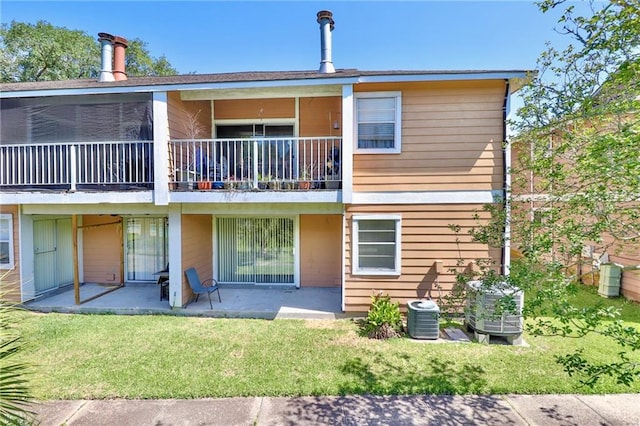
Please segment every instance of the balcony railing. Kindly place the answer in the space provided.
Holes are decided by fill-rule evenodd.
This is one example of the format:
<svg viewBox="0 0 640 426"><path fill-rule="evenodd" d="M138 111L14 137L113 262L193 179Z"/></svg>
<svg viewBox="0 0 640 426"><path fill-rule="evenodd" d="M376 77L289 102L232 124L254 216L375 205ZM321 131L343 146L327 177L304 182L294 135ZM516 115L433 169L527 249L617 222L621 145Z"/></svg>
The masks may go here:
<svg viewBox="0 0 640 426"><path fill-rule="evenodd" d="M80 189L97 189L108 190L113 189L150 188L153 183L153 146L151 141L128 141L126 142L75 142L69 143L7 144L0 145L0 187L4 188L31 189L45 188L64 189L74 191Z"/></svg>
<svg viewBox="0 0 640 426"><path fill-rule="evenodd" d="M170 179L171 190L213 189L236 189L243 190L266 189L278 190L337 189L341 186L341 137L305 138L285 138L226 139L171 140L169 144L169 161L172 172Z"/></svg>

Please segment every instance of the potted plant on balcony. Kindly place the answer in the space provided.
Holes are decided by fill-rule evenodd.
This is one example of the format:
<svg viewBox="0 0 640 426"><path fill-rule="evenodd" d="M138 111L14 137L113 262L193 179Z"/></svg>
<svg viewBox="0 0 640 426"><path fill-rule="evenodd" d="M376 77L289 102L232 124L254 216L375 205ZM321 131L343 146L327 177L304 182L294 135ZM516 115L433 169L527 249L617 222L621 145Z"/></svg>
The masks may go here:
<svg viewBox="0 0 640 426"><path fill-rule="evenodd" d="M283 183L284 189L287 190L294 190L298 188L298 184L296 181L292 180L285 180Z"/></svg>
<svg viewBox="0 0 640 426"><path fill-rule="evenodd" d="M236 183L235 178L232 174L231 176L229 176L228 180L224 181L223 188L226 190L231 190L236 189L237 185L237 181Z"/></svg>
<svg viewBox="0 0 640 426"><path fill-rule="evenodd" d="M272 179L271 178L270 175L266 175L258 174L257 179L257 181L258 189L263 190L264 190L268 188L268 181Z"/></svg>
<svg viewBox="0 0 640 426"><path fill-rule="evenodd" d="M208 180L201 180L197 182L197 186L199 190L210 190L212 187L212 182Z"/></svg>
<svg viewBox="0 0 640 426"><path fill-rule="evenodd" d="M283 188L283 182L274 178L270 177L268 184L269 189L274 190L282 190Z"/></svg>
<svg viewBox="0 0 640 426"><path fill-rule="evenodd" d="M302 168L300 172L298 184L298 188L302 190L309 190L311 189L313 174L314 166L313 164L309 164Z"/></svg>
<svg viewBox="0 0 640 426"><path fill-rule="evenodd" d="M327 157L325 175L325 189L339 189L341 182L340 168L341 164L340 157L340 149L337 147L333 147L329 153Z"/></svg>

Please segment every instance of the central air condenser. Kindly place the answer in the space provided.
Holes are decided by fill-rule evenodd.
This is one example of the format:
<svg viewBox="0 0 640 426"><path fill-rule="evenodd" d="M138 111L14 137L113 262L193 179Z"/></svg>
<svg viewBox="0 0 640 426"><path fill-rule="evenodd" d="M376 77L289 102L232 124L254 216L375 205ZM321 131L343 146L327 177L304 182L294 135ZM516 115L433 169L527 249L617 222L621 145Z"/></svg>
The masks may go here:
<svg viewBox="0 0 640 426"><path fill-rule="evenodd" d="M410 300L407 306L407 329L410 336L416 339L437 339L439 336L439 322L440 310L436 303L430 300Z"/></svg>
<svg viewBox="0 0 640 426"><path fill-rule="evenodd" d="M465 318L467 325L478 333L499 336L512 336L521 334L523 329L522 314L522 310L524 298L524 293L520 290L510 286L506 283L497 283L491 286L483 286L482 281L471 281L467 283L467 294ZM516 309L505 311L498 315L496 309L502 297L512 297Z"/></svg>

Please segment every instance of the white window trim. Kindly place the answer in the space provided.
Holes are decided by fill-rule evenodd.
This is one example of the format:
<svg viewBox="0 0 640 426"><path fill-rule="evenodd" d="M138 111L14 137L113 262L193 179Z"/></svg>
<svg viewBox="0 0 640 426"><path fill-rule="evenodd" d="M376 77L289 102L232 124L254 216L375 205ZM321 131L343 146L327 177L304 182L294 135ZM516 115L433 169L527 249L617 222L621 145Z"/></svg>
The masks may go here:
<svg viewBox="0 0 640 426"><path fill-rule="evenodd" d="M384 92L359 92L354 94L354 153L359 154L401 154L402 114L402 95L400 91L386 91ZM380 98L383 97L395 97L396 101L395 121L394 148L358 148L358 116L357 99L362 98Z"/></svg>
<svg viewBox="0 0 640 426"><path fill-rule="evenodd" d="M369 215L352 215L352 239L353 243L352 258L352 275L365 276L401 276L401 246L402 224L402 216L399 214L386 214L382 215L374 214ZM359 231L358 222L361 220L394 220L396 223L395 229L396 233L395 250L395 266L394 270L366 268L359 268Z"/></svg>
<svg viewBox="0 0 640 426"><path fill-rule="evenodd" d="M13 214L0 214L0 220L7 220L8 222L9 235L8 239L9 245L9 263L0 263L0 269L7 270L13 269L15 265L14 262L14 242L13 235L14 231L13 226Z"/></svg>

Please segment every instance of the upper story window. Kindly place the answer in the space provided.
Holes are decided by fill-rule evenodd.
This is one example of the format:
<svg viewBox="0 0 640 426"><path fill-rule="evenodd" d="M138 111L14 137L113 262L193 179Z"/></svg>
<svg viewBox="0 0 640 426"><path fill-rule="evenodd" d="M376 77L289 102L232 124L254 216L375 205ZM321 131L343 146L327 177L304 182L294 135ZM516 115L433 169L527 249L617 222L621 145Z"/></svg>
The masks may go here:
<svg viewBox="0 0 640 426"><path fill-rule="evenodd" d="M12 269L14 265L14 260L13 233L12 214L0 214L0 269Z"/></svg>
<svg viewBox="0 0 640 426"><path fill-rule="evenodd" d="M401 92L364 92L355 94L356 105L355 109L357 126L355 153L401 153Z"/></svg>

